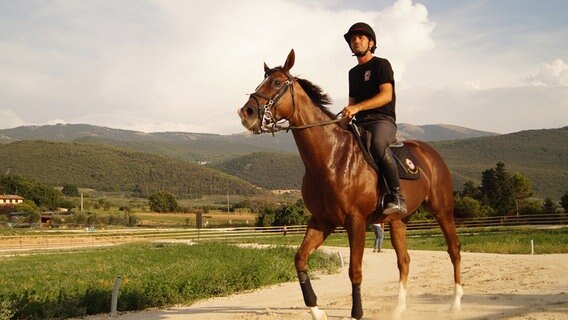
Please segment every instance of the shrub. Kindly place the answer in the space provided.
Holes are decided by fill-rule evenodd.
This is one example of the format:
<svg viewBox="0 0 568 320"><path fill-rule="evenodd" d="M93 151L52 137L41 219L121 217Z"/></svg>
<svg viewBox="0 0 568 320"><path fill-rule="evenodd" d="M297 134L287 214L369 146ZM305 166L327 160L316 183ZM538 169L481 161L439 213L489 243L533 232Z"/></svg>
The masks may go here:
<svg viewBox="0 0 568 320"><path fill-rule="evenodd" d="M174 195L170 193L166 192L157 192L149 197L149 205L151 209L156 212L173 212L177 211L179 207L176 199Z"/></svg>

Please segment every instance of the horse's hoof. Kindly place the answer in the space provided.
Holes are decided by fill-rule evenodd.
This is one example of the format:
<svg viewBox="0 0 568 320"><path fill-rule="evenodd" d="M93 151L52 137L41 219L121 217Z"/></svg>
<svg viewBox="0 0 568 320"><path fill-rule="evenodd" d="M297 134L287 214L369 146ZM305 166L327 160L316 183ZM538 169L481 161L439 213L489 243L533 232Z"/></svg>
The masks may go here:
<svg viewBox="0 0 568 320"><path fill-rule="evenodd" d="M461 311L462 309L461 305L459 304L457 305L452 305L450 309L450 312L453 313L457 313Z"/></svg>
<svg viewBox="0 0 568 320"><path fill-rule="evenodd" d="M397 305L392 312L391 319L394 320L398 320L402 318L402 314L406 311L406 305Z"/></svg>
<svg viewBox="0 0 568 320"><path fill-rule="evenodd" d="M316 306L317 307L312 307L310 308L312 316L312 320L326 320L328 319L326 314L325 312L321 310Z"/></svg>
<svg viewBox="0 0 568 320"><path fill-rule="evenodd" d="M456 313L462 310L461 304L461 300L464 294L462 285L460 284L456 284L454 292L454 297L453 302L450 309L450 312L455 313Z"/></svg>

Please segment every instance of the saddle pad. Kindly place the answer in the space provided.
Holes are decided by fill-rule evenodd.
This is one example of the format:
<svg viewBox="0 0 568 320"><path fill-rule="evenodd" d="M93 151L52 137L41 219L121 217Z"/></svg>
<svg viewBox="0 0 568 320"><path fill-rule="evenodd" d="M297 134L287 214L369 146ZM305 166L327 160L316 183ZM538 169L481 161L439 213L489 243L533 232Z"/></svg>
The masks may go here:
<svg viewBox="0 0 568 320"><path fill-rule="evenodd" d="M419 168L418 163L415 158L405 145L398 147L390 147L396 160L398 167L399 177L402 179L415 180L420 177L420 172Z"/></svg>

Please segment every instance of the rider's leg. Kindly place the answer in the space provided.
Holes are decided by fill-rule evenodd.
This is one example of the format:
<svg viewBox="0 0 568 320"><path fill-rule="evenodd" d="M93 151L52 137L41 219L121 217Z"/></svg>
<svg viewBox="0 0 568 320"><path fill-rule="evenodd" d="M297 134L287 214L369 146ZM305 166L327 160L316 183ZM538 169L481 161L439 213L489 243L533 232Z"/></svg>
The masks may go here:
<svg viewBox="0 0 568 320"><path fill-rule="evenodd" d="M393 119L385 118L365 125L365 129L372 133L372 152L390 191L395 196L387 197L383 210L383 214L389 214L398 211L406 212L406 207L404 199L400 191L400 184L397 166L391 151L388 146L396 140L396 125Z"/></svg>
<svg viewBox="0 0 568 320"><path fill-rule="evenodd" d="M393 213L399 211L406 214L406 207L405 200L400 190L400 182L399 178L397 165L391 150L387 147L384 153L381 163L381 169L391 193L395 197L389 197L388 202L384 206L383 210L383 214L388 214Z"/></svg>

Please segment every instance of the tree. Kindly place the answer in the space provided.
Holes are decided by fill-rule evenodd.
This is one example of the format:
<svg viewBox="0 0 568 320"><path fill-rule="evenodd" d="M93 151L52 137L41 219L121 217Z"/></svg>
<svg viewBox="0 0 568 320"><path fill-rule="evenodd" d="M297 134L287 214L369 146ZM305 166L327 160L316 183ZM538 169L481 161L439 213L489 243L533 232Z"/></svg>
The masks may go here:
<svg viewBox="0 0 568 320"><path fill-rule="evenodd" d="M474 199L478 199L480 194L480 192L479 187L475 185L475 182L468 180L463 186L462 191L458 194L462 197L466 197L466 196Z"/></svg>
<svg viewBox="0 0 568 320"><path fill-rule="evenodd" d="M14 205L14 211L17 212L30 214L35 213L40 213L40 210L33 201L28 200L24 200L24 202L19 204Z"/></svg>
<svg viewBox="0 0 568 320"><path fill-rule="evenodd" d="M568 191L564 193L564 194L561 198L561 205L565 212L568 212Z"/></svg>
<svg viewBox="0 0 568 320"><path fill-rule="evenodd" d="M558 205L549 197L548 197L544 200L542 208L543 213L554 213L558 207Z"/></svg>
<svg viewBox="0 0 568 320"><path fill-rule="evenodd" d="M533 195L532 188L528 179L518 173L512 175L507 171L503 162L498 162L495 169L487 170L482 173L482 183L480 187L480 200L494 209L496 214L507 214L516 208L518 201L526 200Z"/></svg>
<svg viewBox="0 0 568 320"><path fill-rule="evenodd" d="M48 185L37 182L33 180L14 175L0 175L0 184L8 194L17 194L25 198L34 202L39 207L51 210L61 206L62 201L64 200L61 192Z"/></svg>
<svg viewBox="0 0 568 320"><path fill-rule="evenodd" d="M174 195L170 193L166 192L157 192L149 197L149 203L150 209L156 212L173 212L177 211L179 207L176 199Z"/></svg>
<svg viewBox="0 0 568 320"><path fill-rule="evenodd" d="M543 206L541 201L540 200L532 199L527 199L523 201L522 205L519 210L521 214L527 215L536 214L541 214L542 212Z"/></svg>
<svg viewBox="0 0 568 320"><path fill-rule="evenodd" d="M79 197L80 195L79 191L77 187L77 186L69 184L65 184L62 189L62 191L61 191L63 195L73 197Z"/></svg>
<svg viewBox="0 0 568 320"><path fill-rule="evenodd" d="M488 206L483 204L479 201L469 196L465 196L461 197L457 195L454 199L454 205L455 207L454 212L455 216L460 217L467 218L482 217L489 216L493 214L493 210Z"/></svg>
<svg viewBox="0 0 568 320"><path fill-rule="evenodd" d="M267 226L275 226L298 225L306 224L309 218L306 212L303 202L301 200L293 204L285 204L277 207L271 206L266 206L261 209L257 218L256 226Z"/></svg>

